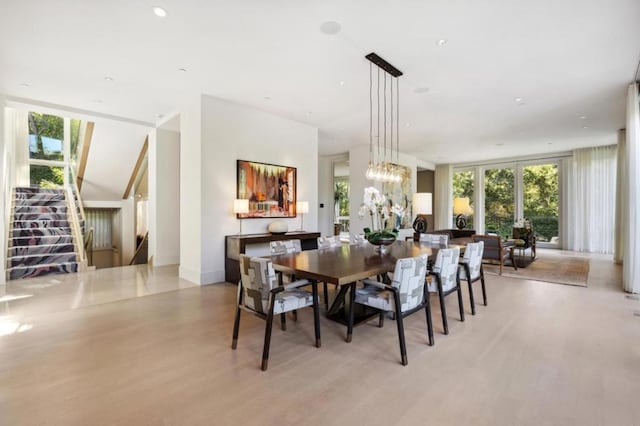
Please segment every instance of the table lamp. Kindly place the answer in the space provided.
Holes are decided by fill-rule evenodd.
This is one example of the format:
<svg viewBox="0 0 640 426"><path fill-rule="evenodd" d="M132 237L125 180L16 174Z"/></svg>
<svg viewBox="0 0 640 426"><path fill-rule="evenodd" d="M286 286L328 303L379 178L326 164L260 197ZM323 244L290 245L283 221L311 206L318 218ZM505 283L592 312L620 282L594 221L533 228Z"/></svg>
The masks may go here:
<svg viewBox="0 0 640 426"><path fill-rule="evenodd" d="M470 205L470 201L468 197L460 197L454 199L453 206L453 212L456 216L456 225L458 229L465 229L467 225L467 221L466 216L471 215L473 211Z"/></svg>
<svg viewBox="0 0 640 426"><path fill-rule="evenodd" d="M416 233L425 233L427 230L427 221L426 216L432 214L432 193L414 193L413 198L413 207L416 217L413 223L413 228Z"/></svg>
<svg viewBox="0 0 640 426"><path fill-rule="evenodd" d="M297 213L300 213L301 219L301 224L300 231L303 231L303 216L304 214L309 212L309 203L306 201L298 201L300 202L296 202L296 209Z"/></svg>
<svg viewBox="0 0 640 426"><path fill-rule="evenodd" d="M237 217L240 221L240 230L239 234L242 234L242 217L239 215L249 213L249 200L247 199L235 199L234 202L233 211L237 216Z"/></svg>

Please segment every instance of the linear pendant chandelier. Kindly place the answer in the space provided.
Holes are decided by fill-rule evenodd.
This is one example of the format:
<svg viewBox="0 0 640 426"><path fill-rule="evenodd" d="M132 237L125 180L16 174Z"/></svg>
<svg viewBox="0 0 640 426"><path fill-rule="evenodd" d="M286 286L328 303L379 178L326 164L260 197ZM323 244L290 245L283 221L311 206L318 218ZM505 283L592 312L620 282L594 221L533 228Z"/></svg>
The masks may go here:
<svg viewBox="0 0 640 426"><path fill-rule="evenodd" d="M364 57L370 61L370 129L369 140L370 144L369 155L369 162L365 177L370 180L385 182L401 182L402 176L398 166L399 160L399 78L403 73L375 53L370 53ZM374 64L376 67L377 75L374 95ZM376 132L374 137L374 121L376 125ZM374 149L374 138L376 142L377 149ZM374 96L376 108L374 115ZM395 133L395 148L394 145L394 131ZM394 102L395 104L395 117L394 114ZM395 153L395 165L394 161L394 151Z"/></svg>

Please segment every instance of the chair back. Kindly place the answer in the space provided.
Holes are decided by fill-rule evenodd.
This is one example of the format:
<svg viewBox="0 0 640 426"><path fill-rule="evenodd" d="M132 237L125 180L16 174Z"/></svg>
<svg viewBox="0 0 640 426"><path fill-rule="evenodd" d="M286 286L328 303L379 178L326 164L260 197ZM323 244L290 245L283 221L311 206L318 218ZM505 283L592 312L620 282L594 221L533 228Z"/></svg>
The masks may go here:
<svg viewBox="0 0 640 426"><path fill-rule="evenodd" d="M292 254L301 252L301 241L296 239L292 240L272 241L270 243L270 254L275 255Z"/></svg>
<svg viewBox="0 0 640 426"><path fill-rule="evenodd" d="M465 248L465 251L463 257L463 261L468 265L470 272L470 279L473 280L477 279L480 275L481 268L484 249L484 242L482 241L472 243L468 243Z"/></svg>
<svg viewBox="0 0 640 426"><path fill-rule="evenodd" d="M456 287L458 282L458 269L460 250L458 246L454 248L446 249L440 249L437 254L433 267L433 272L438 273L440 276L443 290L446 291L450 290ZM430 291L435 292L436 288L433 279L429 287Z"/></svg>
<svg viewBox="0 0 640 426"><path fill-rule="evenodd" d="M394 287L398 288L400 297L401 307L401 311L404 312L415 308L421 305L424 300L424 282L426 273L428 255L422 255L411 258L398 259L394 270L392 284Z"/></svg>
<svg viewBox="0 0 640 426"><path fill-rule="evenodd" d="M449 235L447 234L441 234L422 233L420 236L420 243L426 243L442 245L448 245Z"/></svg>
<svg viewBox="0 0 640 426"><path fill-rule="evenodd" d="M243 294L243 305L247 308L260 313L266 314L268 310L269 292L278 285L278 283L273 265L271 261L267 259L256 257L252 257L242 254L239 259L241 279L241 283Z"/></svg>
<svg viewBox="0 0 640 426"><path fill-rule="evenodd" d="M504 251L502 247L502 240L500 236L496 235L474 235L471 237L473 242L484 242L483 251L483 259L498 260L502 259L505 255Z"/></svg>
<svg viewBox="0 0 640 426"><path fill-rule="evenodd" d="M318 237L317 241L318 247L318 249L326 249L331 248L338 247L342 244L338 236L331 236L329 237Z"/></svg>

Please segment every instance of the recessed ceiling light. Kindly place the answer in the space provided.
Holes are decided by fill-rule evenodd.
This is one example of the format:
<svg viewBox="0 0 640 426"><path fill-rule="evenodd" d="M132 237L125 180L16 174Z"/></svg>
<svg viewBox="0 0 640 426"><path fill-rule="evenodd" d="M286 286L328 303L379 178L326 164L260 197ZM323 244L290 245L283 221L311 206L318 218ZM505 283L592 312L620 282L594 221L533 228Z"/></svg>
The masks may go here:
<svg viewBox="0 0 640 426"><path fill-rule="evenodd" d="M186 73L188 70L185 68L179 68L178 71L184 73Z"/></svg>
<svg viewBox="0 0 640 426"><path fill-rule="evenodd" d="M99 99L94 99L93 102L99 104L103 103L103 100Z"/></svg>
<svg viewBox="0 0 640 426"><path fill-rule="evenodd" d="M517 97L513 100L515 100L515 102L520 103L523 101L523 98L519 97Z"/></svg>
<svg viewBox="0 0 640 426"><path fill-rule="evenodd" d="M553 144L553 142L549 142L546 144L551 145Z"/></svg>
<svg viewBox="0 0 640 426"><path fill-rule="evenodd" d="M344 86L345 85L345 81L341 81L339 82L340 86Z"/></svg>
<svg viewBox="0 0 640 426"><path fill-rule="evenodd" d="M159 17L165 17L167 16L167 12L164 8L157 6L153 6L152 9L155 15Z"/></svg>
<svg viewBox="0 0 640 426"><path fill-rule="evenodd" d="M307 111L306 114L308 116L312 115L312 112L311 111Z"/></svg>
<svg viewBox="0 0 640 426"><path fill-rule="evenodd" d="M155 117L159 119L160 119L164 118L164 114L156 114Z"/></svg>
<svg viewBox="0 0 640 426"><path fill-rule="evenodd" d="M579 117L581 120L586 120L587 118L587 116L583 115Z"/></svg>
<svg viewBox="0 0 640 426"><path fill-rule="evenodd" d="M587 129L590 127L588 126L583 126L583 129Z"/></svg>
<svg viewBox="0 0 640 426"><path fill-rule="evenodd" d="M425 87L422 87L414 89L414 93L421 94L427 93L429 90L429 88Z"/></svg>
<svg viewBox="0 0 640 426"><path fill-rule="evenodd" d="M271 100L271 97L267 96L265 96L264 99L267 100Z"/></svg>
<svg viewBox="0 0 640 426"><path fill-rule="evenodd" d="M105 81L112 82L114 81L114 78L109 76L105 76L104 79Z"/></svg>
<svg viewBox="0 0 640 426"><path fill-rule="evenodd" d="M443 45L447 44L448 40L446 39L440 39L436 42L438 46L445 46Z"/></svg>
<svg viewBox="0 0 640 426"><path fill-rule="evenodd" d="M328 35L335 35L339 33L341 29L341 27L340 23L333 21L327 21L323 23L322 23L320 27L320 31L325 34Z"/></svg>
<svg viewBox="0 0 640 426"><path fill-rule="evenodd" d="M496 146L502 146L505 144L503 143L496 143Z"/></svg>
<svg viewBox="0 0 640 426"><path fill-rule="evenodd" d="M405 127L411 127L411 123L405 123Z"/></svg>
<svg viewBox="0 0 640 426"><path fill-rule="evenodd" d="M31 86L29 83L21 83L19 86L23 88L27 88Z"/></svg>

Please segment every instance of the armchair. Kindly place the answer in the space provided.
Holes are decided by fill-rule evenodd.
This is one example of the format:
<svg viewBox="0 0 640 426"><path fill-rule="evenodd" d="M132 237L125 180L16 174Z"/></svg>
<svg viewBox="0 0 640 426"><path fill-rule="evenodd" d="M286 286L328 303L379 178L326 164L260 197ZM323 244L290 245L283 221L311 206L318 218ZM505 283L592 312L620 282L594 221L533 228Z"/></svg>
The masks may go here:
<svg viewBox="0 0 640 426"><path fill-rule="evenodd" d="M430 306L425 284L427 256L423 255L411 258L398 259L394 270L392 282L389 284L367 279L363 281L366 286L356 290L355 303L362 304L380 311L380 322L378 326L382 327L385 312L393 312L397 325L402 364L407 365L408 361L407 357L403 323L403 318L424 308L426 315L428 344L433 346L433 333ZM349 317L349 327L353 328L353 315Z"/></svg>
<svg viewBox="0 0 640 426"><path fill-rule="evenodd" d="M272 262L267 259L246 256L242 254L240 258L240 266L241 280L238 285L236 317L234 323L232 349L237 348L241 310L246 310L266 320L265 336L261 369L267 371L273 318L277 314L283 315L287 312L307 307L313 307L314 312L315 344L318 349L321 345L317 285L316 281L301 280L293 282L283 286L278 285ZM300 289L299 287L308 285L312 285L312 293Z"/></svg>
<svg viewBox="0 0 640 426"><path fill-rule="evenodd" d="M498 262L500 269L500 275L502 275L505 260L510 260L515 270L517 270L517 266L514 260L513 246L508 247L504 247L500 236L496 235L473 235L471 238L473 242L478 242L482 241L484 244L482 261Z"/></svg>

